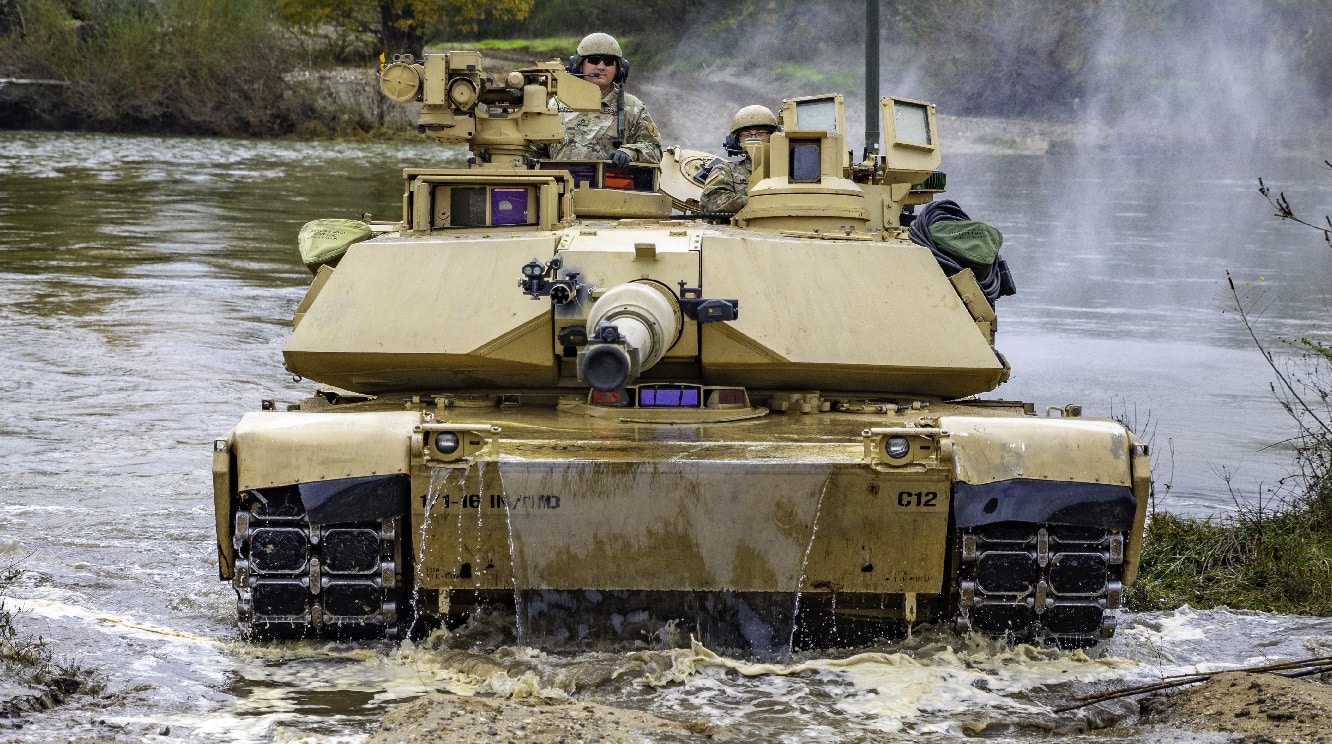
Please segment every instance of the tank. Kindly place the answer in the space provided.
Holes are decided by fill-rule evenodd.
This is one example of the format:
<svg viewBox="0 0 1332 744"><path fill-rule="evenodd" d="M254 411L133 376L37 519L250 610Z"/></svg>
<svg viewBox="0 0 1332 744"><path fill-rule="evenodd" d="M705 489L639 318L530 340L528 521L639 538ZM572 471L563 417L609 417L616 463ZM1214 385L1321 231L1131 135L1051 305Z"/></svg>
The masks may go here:
<svg viewBox="0 0 1332 744"><path fill-rule="evenodd" d="M600 91L553 62L492 76L477 52L452 52L398 60L381 70L382 91L400 103L420 102L421 131L470 150L467 168L405 170L401 221L378 223L313 222L302 231L303 256L314 273L283 352L287 370L319 385L311 397L288 405L266 400L213 445L213 476L220 577L236 589L239 627L246 637L401 637L484 614L504 620L520 642L624 640L661 643L693 637L713 647L766 656L805 647L858 643L923 622L1020 640L1088 646L1112 635L1124 590L1137 572L1150 481L1148 447L1118 421L1084 416L1075 404L1037 412L1030 403L982 398L1006 381L1010 367L996 350L997 299L1013 288L1001 258L972 266L930 242L940 223L985 232L945 199L935 108L929 103L891 96L878 100L885 141L852 158L841 94L786 99L770 143L747 143L754 166L748 204L735 215L698 214L698 196L716 157L671 147L660 166L532 159L529 147L563 139L555 98L577 110L597 110Z"/></svg>

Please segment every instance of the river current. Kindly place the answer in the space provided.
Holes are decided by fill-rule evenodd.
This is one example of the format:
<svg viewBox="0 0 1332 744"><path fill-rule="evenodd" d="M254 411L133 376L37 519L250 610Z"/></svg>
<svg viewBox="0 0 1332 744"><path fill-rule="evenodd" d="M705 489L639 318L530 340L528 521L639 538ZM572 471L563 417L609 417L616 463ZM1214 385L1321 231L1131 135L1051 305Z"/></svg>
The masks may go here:
<svg viewBox="0 0 1332 744"><path fill-rule="evenodd" d="M1085 731L1125 715L1131 703L1053 714L1078 691L1139 683L1181 672L1332 653L1332 620L1214 611L1122 614L1118 637L1090 653L1005 647L926 628L905 640L768 667L683 649L495 649L499 622L434 645L245 644L237 636L231 587L217 580L210 475L211 442L265 397L294 402L311 389L282 370L281 349L309 277L295 251L296 230L318 216L395 219L401 208L401 168L456 162L456 155L438 146L276 142L2 132L0 144L0 564L22 571L3 601L23 629L46 638L61 659L99 670L108 692L24 719L4 736L35 740L90 735L205 741L361 740L389 707L433 689L578 697L681 719L706 717L752 740L892 741L977 734L996 740L1098 741L1133 735L1113 728ZM1081 402L1089 415L1119 415L1152 440L1158 510L1194 515L1222 513L1275 498L1271 490L1292 471L1291 423L1268 388L1274 376L1234 314L1225 272L1234 276L1262 334L1285 363L1281 338L1326 337L1331 254L1313 231L1276 220L1256 189L1259 175L1320 217L1332 204L1332 176L1314 159L1228 159L1222 162L1070 153L1043 157L972 155L946 157L949 192L973 217L1000 227L1019 293L1000 302L999 348L1013 364L1014 378L994 394L1047 407Z"/></svg>

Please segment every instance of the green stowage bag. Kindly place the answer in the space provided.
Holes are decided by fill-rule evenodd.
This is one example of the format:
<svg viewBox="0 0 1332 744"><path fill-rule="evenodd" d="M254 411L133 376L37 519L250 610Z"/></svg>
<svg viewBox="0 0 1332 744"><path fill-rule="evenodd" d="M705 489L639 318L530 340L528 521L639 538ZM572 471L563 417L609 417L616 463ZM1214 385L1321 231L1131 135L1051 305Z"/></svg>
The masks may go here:
<svg viewBox="0 0 1332 744"><path fill-rule="evenodd" d="M335 266L351 244L370 238L373 233L369 225L358 220L342 219L320 219L308 222L301 228L298 238L299 251L303 261L312 274L316 273L321 265Z"/></svg>
<svg viewBox="0 0 1332 744"><path fill-rule="evenodd" d="M929 227L929 233L937 248L944 253L954 258L965 267L973 269L978 276L983 276L996 261L1002 242L1002 234L994 227L981 222L969 220L938 221Z"/></svg>

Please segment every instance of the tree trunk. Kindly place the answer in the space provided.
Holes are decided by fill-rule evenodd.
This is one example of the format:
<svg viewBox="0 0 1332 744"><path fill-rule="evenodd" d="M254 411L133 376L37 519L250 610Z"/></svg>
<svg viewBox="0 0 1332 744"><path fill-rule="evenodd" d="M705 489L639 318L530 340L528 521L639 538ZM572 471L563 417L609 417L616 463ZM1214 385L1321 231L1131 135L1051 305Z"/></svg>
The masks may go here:
<svg viewBox="0 0 1332 744"><path fill-rule="evenodd" d="M396 4L384 3L380 5L381 17L381 41L386 60L392 60L396 54L411 54L419 61L423 56L423 37L420 22L415 19L413 10L410 4L402 4L399 8Z"/></svg>

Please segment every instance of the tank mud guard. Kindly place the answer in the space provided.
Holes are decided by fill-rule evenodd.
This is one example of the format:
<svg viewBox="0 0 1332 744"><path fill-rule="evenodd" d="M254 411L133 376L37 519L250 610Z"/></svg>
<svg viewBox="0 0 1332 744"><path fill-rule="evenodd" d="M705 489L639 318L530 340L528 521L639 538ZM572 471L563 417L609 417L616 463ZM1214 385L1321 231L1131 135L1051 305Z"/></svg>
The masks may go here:
<svg viewBox="0 0 1332 744"><path fill-rule="evenodd" d="M961 528L1012 521L1039 523L1043 522L1124 530L1131 529L1138 504L1130 486L1104 483L1071 482L1025 478L1017 478L976 485L958 481L953 487L953 506L956 525Z"/></svg>
<svg viewBox="0 0 1332 744"><path fill-rule="evenodd" d="M234 519L235 574L232 582L237 594L238 621L243 635L248 638L398 638L406 606L402 529L408 504L409 478L403 474L345 479L244 491Z"/></svg>

